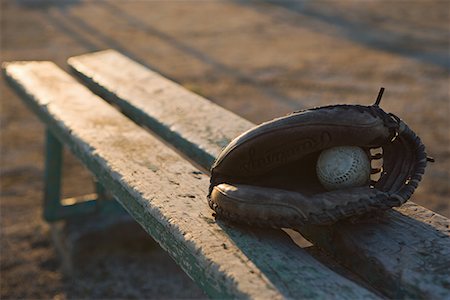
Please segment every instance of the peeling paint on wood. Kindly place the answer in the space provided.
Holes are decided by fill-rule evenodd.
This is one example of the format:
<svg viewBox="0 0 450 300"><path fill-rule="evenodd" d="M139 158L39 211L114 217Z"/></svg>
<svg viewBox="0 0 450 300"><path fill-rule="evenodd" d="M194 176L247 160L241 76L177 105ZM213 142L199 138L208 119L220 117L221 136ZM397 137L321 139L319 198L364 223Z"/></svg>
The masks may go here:
<svg viewBox="0 0 450 300"><path fill-rule="evenodd" d="M18 62L4 65L4 73L11 84L22 94L24 101L59 139L73 151L137 221L212 298L262 298L269 299L292 298L342 298L346 299L377 298L374 294L330 270L294 244L281 231L236 227L215 221L204 199L210 180L160 141L138 126L100 98L96 96L52 63L48 62Z"/></svg>
<svg viewBox="0 0 450 300"><path fill-rule="evenodd" d="M314 227L297 229L310 239L313 243L322 247L346 264L353 271L391 297L450 298L450 252L449 220L409 201L408 204L396 210L389 211L378 219L374 218L365 224L349 224L345 222L329 227ZM69 63L71 67L90 87L121 107L136 121L149 127L204 167L209 168L211 163L218 154L225 141L229 141L254 125L171 82L145 67L112 50L70 58Z"/></svg>

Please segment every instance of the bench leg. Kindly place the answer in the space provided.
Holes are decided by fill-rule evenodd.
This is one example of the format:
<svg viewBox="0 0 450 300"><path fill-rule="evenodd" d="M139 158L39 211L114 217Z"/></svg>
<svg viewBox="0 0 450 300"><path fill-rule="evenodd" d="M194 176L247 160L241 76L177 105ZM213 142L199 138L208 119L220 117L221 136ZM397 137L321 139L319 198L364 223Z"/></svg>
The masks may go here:
<svg viewBox="0 0 450 300"><path fill-rule="evenodd" d="M92 213L96 211L96 204L94 200L86 201L79 203L75 203L68 205L63 205L61 202L61 182L62 174L63 152L63 145L48 128L46 131L45 167L44 188L44 219L49 222L60 220L83 214Z"/></svg>
<svg viewBox="0 0 450 300"><path fill-rule="evenodd" d="M45 166L44 189L44 219L48 221L53 221L57 220L57 212L60 206L61 179L62 163L62 156L63 146L55 136L47 129L46 131L45 152Z"/></svg>
<svg viewBox="0 0 450 300"><path fill-rule="evenodd" d="M46 129L45 160L44 196L44 207L43 212L45 221L51 222L94 213L99 212L108 213L121 213L125 212L121 206L115 201L108 198L107 193L101 184L97 181L95 182L97 194L87 195L79 197L65 199L61 199L61 184L63 156L63 145L51 131Z"/></svg>
<svg viewBox="0 0 450 300"><path fill-rule="evenodd" d="M96 178L95 181L95 186L97 198L97 203L99 211L100 211L105 214L115 214L119 213L120 214L127 213L124 209L114 198L103 186Z"/></svg>

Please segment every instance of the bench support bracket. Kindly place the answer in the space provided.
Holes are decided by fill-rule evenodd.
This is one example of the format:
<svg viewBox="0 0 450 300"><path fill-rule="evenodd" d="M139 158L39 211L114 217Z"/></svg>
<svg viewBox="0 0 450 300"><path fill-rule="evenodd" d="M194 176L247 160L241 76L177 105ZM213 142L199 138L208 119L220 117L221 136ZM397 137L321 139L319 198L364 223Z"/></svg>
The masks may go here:
<svg viewBox="0 0 450 300"><path fill-rule="evenodd" d="M63 145L51 131L47 128L46 132L45 151L45 166L44 189L44 210L43 208L44 219L48 222L52 222L73 217L101 212L110 213L126 213L117 201L114 201L101 184L95 180L96 193L72 198L61 199L61 184L63 160Z"/></svg>

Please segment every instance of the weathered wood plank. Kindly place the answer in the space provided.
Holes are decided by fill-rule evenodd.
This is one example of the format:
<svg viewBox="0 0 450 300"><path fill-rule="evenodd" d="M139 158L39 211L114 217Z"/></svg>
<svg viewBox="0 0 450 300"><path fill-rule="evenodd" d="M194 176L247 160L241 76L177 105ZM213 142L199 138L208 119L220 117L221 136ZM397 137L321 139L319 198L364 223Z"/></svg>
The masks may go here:
<svg viewBox="0 0 450 300"><path fill-rule="evenodd" d="M399 208L358 223L341 222L335 226L318 226L301 228L301 232L306 236L314 239L316 245L325 248L352 270L359 270L366 275L372 286L380 290L389 290L389 296L395 299L401 298L448 299L450 295L450 253L449 220L444 217L417 205L409 202Z"/></svg>
<svg viewBox="0 0 450 300"><path fill-rule="evenodd" d="M449 220L409 201L407 206L389 211L377 220L364 224L351 225L344 223L329 227L302 228L298 230L314 243L322 247L342 261L356 273L391 297L412 297L441 298L450 297L450 253ZM69 65L90 86L109 100L117 104L138 122L153 129L159 134L187 154L197 151L197 157L202 156L202 165L209 168L211 162L218 154L222 145L253 125L219 107L171 82L141 65L112 50L69 58ZM210 135L216 131L221 135ZM173 135L180 138L166 138Z"/></svg>
<svg viewBox="0 0 450 300"><path fill-rule="evenodd" d="M4 73L11 84L21 93L26 104L35 112L54 134L78 156L102 183L143 227L210 296L220 298L265 298L269 299L292 298L376 298L372 293L330 270L294 244L281 231L238 228L215 221L205 199L209 179L156 138L152 136L50 62L18 62L4 65Z"/></svg>
<svg viewBox="0 0 450 300"><path fill-rule="evenodd" d="M173 145L180 149L205 169L209 169L218 153L237 135L253 127L254 125L231 112L192 92L148 69L113 50L107 50L87 56L74 57L69 59L69 64L77 74L82 77L86 76L85 83L99 95L105 94L106 99L118 104L124 112L140 123L150 128ZM104 86L95 83L105 80L115 84ZM100 70L98 74L93 73L88 70ZM202 120L212 120L214 123L208 123ZM87 70L83 68L85 59L86 63ZM111 72L105 76L103 71ZM112 68L104 69L108 64ZM203 130L197 130L200 125Z"/></svg>

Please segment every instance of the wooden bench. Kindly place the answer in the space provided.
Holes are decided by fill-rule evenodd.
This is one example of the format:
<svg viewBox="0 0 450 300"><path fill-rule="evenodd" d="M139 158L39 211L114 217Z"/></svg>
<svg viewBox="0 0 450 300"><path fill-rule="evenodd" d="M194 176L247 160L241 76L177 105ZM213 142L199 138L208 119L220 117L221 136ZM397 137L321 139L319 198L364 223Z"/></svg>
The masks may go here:
<svg viewBox="0 0 450 300"><path fill-rule="evenodd" d="M330 226L312 226L296 229L315 245L329 253L336 261L322 259L311 251L297 246L284 231L238 226L215 220L205 198L209 183L207 171L223 146L236 136L254 125L112 50L69 58L68 62L70 67L93 92L50 62L18 62L6 63L3 68L6 79L21 95L23 100L47 126L46 201L54 206L47 220L59 212L58 218L96 211L102 201L94 200L78 203L70 208L59 200L59 188L49 188L53 184L59 187L60 149L63 143L87 166L99 182L99 193L106 189L128 212L174 259L193 280L212 298L377 298L381 297L443 299L450 297L450 223L448 219L411 202L365 223L354 224L343 222Z"/></svg>

